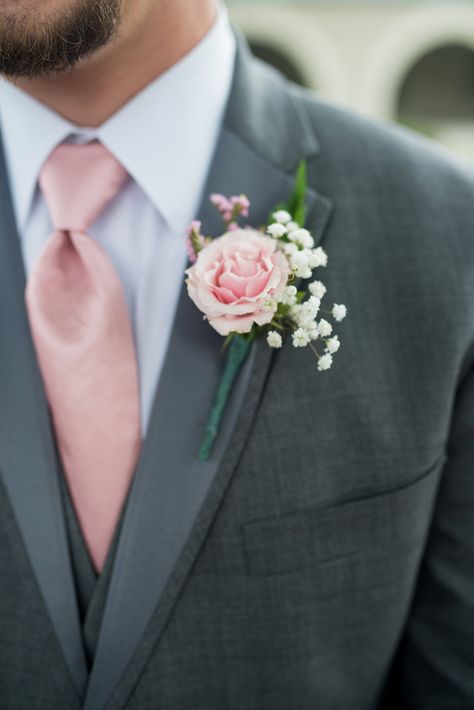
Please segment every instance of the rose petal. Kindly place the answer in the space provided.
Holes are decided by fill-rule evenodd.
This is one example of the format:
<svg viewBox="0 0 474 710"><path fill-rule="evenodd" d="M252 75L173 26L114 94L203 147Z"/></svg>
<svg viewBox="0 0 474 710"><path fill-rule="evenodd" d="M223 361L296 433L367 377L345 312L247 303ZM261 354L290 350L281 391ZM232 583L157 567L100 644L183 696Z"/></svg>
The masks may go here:
<svg viewBox="0 0 474 710"><path fill-rule="evenodd" d="M196 262L188 271L188 293L196 305L206 316L213 327L223 335L233 332L247 333L255 323L263 325L271 321L275 310L268 307L269 298L276 298L286 285L289 274L288 260L282 252L276 249L275 240L252 229L238 229L213 240L199 254Z"/></svg>

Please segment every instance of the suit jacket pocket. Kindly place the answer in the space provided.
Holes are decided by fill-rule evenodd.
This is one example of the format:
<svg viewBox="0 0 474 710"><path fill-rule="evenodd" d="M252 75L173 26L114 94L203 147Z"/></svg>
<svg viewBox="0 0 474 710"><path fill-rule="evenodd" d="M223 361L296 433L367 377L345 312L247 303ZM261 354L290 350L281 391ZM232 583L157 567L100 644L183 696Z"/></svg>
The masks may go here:
<svg viewBox="0 0 474 710"><path fill-rule="evenodd" d="M243 525L244 544L249 574L262 576L278 574L320 565L355 556L394 553L408 544L422 541L426 535L431 518L438 481L446 456L442 455L425 471L413 481L397 489L327 507L302 510L268 518L249 521Z"/></svg>

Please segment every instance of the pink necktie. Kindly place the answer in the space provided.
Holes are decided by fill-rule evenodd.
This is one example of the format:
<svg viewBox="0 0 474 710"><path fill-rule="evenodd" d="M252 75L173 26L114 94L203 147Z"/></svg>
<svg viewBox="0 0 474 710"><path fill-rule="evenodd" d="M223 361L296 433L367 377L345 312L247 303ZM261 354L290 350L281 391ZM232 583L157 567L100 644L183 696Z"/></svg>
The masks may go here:
<svg viewBox="0 0 474 710"><path fill-rule="evenodd" d="M46 243L29 277L26 292L26 301L32 334L51 412L58 444L69 488L83 534L96 570L102 570L138 457L140 444L140 418L138 373L132 332L122 285L108 257L102 249L86 232L105 207L116 195L127 179L127 173L111 154L98 142L85 145L63 144L54 150L42 169L39 180L55 230Z"/></svg>

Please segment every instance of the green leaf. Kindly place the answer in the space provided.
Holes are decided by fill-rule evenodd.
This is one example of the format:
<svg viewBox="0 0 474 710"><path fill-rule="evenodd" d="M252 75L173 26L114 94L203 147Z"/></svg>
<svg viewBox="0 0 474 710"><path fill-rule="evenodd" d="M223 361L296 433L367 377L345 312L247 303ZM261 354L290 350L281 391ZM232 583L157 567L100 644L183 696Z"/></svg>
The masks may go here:
<svg viewBox="0 0 474 710"><path fill-rule="evenodd" d="M298 223L300 227L304 227L306 215L306 204L307 182L307 165L305 160L299 162L296 174L294 189L293 193L288 203L287 209L293 217L294 221Z"/></svg>
<svg viewBox="0 0 474 710"><path fill-rule="evenodd" d="M293 219L300 227L304 227L306 216L307 173L307 166L306 161L302 160L299 164L296 172L293 192L289 199L286 203L280 203L274 207L268 217L267 224L274 223L273 214L280 210L284 210L290 213ZM281 238L285 241L289 240Z"/></svg>
<svg viewBox="0 0 474 710"><path fill-rule="evenodd" d="M279 303L277 308L276 317L280 318L284 318L287 317L290 311L290 306L286 305L288 304Z"/></svg>

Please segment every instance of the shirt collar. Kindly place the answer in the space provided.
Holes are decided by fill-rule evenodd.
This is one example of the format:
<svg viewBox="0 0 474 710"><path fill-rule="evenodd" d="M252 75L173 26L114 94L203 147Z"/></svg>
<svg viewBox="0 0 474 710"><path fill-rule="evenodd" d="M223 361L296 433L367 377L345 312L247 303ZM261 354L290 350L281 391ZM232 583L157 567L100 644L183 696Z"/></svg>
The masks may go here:
<svg viewBox="0 0 474 710"><path fill-rule="evenodd" d="M98 138L115 155L159 211L174 232L181 233L198 210L204 184L221 125L231 85L235 55L235 40L225 8L221 7L215 24L201 42L176 64L146 87L96 130L79 128L7 81L0 79L0 119L18 229L23 234L27 224L41 167L54 147L73 134L83 141Z"/></svg>

